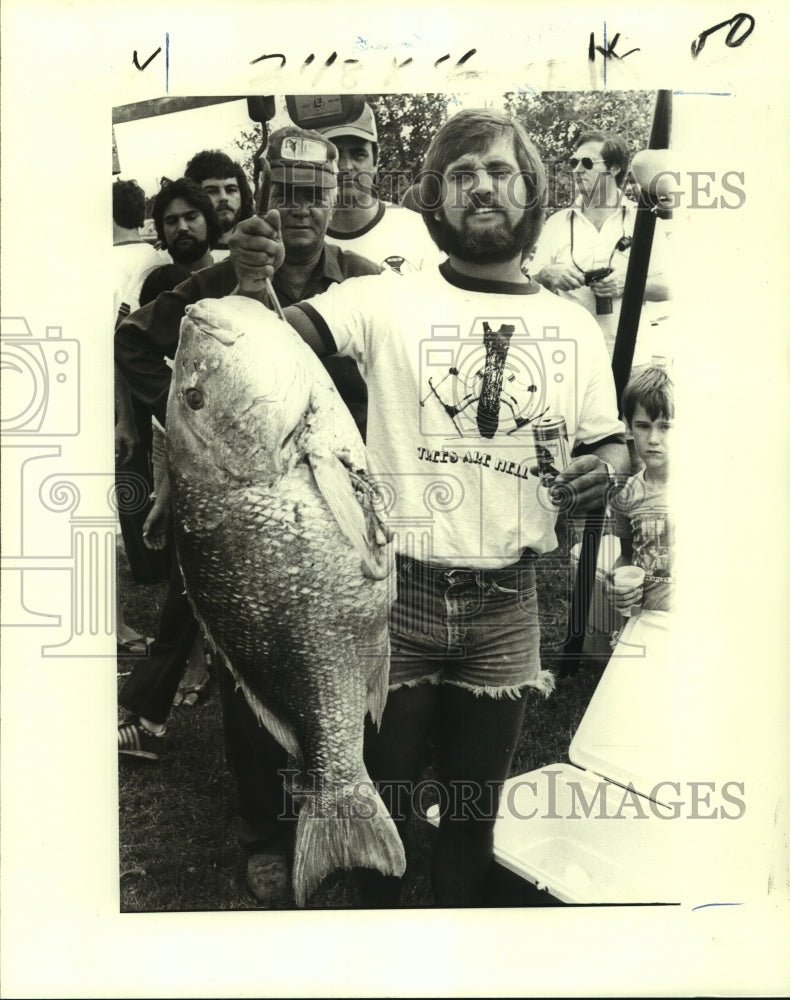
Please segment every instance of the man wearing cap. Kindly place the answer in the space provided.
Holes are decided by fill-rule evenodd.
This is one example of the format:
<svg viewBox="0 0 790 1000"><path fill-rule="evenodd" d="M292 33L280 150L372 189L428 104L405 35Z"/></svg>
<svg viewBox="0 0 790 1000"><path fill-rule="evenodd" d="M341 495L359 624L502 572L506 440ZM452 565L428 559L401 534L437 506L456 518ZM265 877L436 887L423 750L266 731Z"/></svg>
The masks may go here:
<svg viewBox="0 0 790 1000"><path fill-rule="evenodd" d="M338 193L336 148L319 133L290 126L273 133L266 153L271 179L268 206L279 209L284 260L272 283L280 304L285 306L318 293L350 277L381 273L381 267L356 253L324 241ZM171 371L163 359L174 356L178 343L179 325L187 306L203 298L218 298L233 293L238 281L229 259L197 272L173 290L159 295L156 301L126 317L117 327L115 343L116 359L136 396L151 405L158 420L164 422ZM363 400L350 392L365 388L361 380L359 386L337 385L347 404L360 422Z"/></svg>
<svg viewBox="0 0 790 1000"><path fill-rule="evenodd" d="M427 266L438 265L442 258L418 216L402 207L380 201L376 191L376 178L378 159L378 141L376 121L371 107L366 103L360 116L354 122L319 129L320 133L336 145L339 155L339 197L327 236L327 242L352 250L399 273L420 270Z"/></svg>
<svg viewBox="0 0 790 1000"><path fill-rule="evenodd" d="M317 133L288 126L272 134L266 155L271 181L268 204L279 211L284 261L272 283L280 305L287 306L305 297L324 291L350 277L379 275L382 268L359 255L323 242L337 194L337 152L333 144ZM282 903L289 890L287 855L291 842L291 826L279 818L283 809L283 790L279 770L288 766L285 752L258 723L241 692L235 692L230 674L223 669L219 672L226 754L236 782L240 822L239 842L247 854L247 884L261 902ZM165 357L174 357L178 342L180 322L188 305L204 298L219 298L237 291L237 277L230 259L197 272L171 291L162 292L155 301L132 314L117 326L115 345L116 361L135 395L152 408L159 422L165 425L170 373ZM365 385L351 359L336 358L326 365L344 400L364 433L367 397ZM176 672L163 701L170 706L181 674ZM141 727L138 735L141 746L153 737Z"/></svg>

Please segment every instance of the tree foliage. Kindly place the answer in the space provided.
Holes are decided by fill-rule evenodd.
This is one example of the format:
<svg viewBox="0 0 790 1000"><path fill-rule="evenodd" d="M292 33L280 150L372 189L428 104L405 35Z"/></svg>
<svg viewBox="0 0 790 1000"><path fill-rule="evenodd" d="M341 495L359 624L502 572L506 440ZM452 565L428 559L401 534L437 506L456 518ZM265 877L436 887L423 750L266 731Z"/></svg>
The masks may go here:
<svg viewBox="0 0 790 1000"><path fill-rule="evenodd" d="M246 176L251 183L255 175L255 161L260 152L264 133L262 124L251 123L249 127L242 129L234 139L235 144L242 153L238 160L242 167Z"/></svg>
<svg viewBox="0 0 790 1000"><path fill-rule="evenodd" d="M445 94L380 94L366 96L376 118L379 143L378 155L380 195L386 200L399 201L404 189L409 185L420 168L431 139L448 116L449 97Z"/></svg>
<svg viewBox="0 0 790 1000"><path fill-rule="evenodd" d="M570 204L572 193L570 170L564 165L577 139L585 131L596 130L616 133L624 139L632 155L648 145L655 102L655 91L582 91L548 92L537 94L508 92L505 96L505 110L521 121L537 146L549 174L550 209Z"/></svg>
<svg viewBox="0 0 790 1000"><path fill-rule="evenodd" d="M626 142L632 154L648 145L655 99L655 91L548 91L543 93L509 92L504 95L504 109L522 122L541 153L550 177L550 209L570 203L572 192L570 172L564 164L581 132L596 129L619 134ZM379 191L384 200L399 201L405 187L419 170L431 139L451 112L452 95L433 93L373 94L366 97L376 116L379 141ZM254 160L262 144L262 127L252 123L237 135L235 142L242 154L239 159L249 178L254 177Z"/></svg>

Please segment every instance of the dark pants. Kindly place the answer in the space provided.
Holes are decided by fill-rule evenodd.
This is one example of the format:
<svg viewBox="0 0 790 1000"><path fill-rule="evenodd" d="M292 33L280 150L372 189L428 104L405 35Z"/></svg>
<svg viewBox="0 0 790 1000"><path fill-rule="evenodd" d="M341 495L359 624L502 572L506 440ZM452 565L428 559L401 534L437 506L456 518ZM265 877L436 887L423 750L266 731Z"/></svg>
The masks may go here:
<svg viewBox="0 0 790 1000"><path fill-rule="evenodd" d="M280 771L289 767L289 756L266 728L260 725L241 690L235 690L235 682L229 670L223 665L218 665L218 671L223 717L223 732L226 760L235 780L239 820L239 843L244 850L251 853L266 851L291 853L296 817L290 799L286 793Z"/></svg>
<svg viewBox="0 0 790 1000"><path fill-rule="evenodd" d="M432 882L435 901L440 906L487 906L493 856L493 834L502 784L508 776L523 721L526 691L517 698L482 696L459 686L426 683L389 692L380 732L369 726L366 742L366 763L371 778L378 783L381 796L393 816L402 839L413 806L412 793L420 780L431 730L436 734L438 783L442 787L440 824L432 860ZM398 906L402 880L360 869L356 874L361 903L370 907Z"/></svg>
<svg viewBox="0 0 790 1000"><path fill-rule="evenodd" d="M173 558L168 590L161 614L158 635L150 648L148 657L137 662L118 695L119 703L128 710L153 722L166 723L180 681L186 669L186 663L198 630L198 625L184 591L183 583L177 563Z"/></svg>
<svg viewBox="0 0 790 1000"><path fill-rule="evenodd" d="M136 583L157 583L167 579L171 554L170 544L165 550L150 550L145 545L142 534L144 524L152 505L153 476L151 464L152 436L151 411L133 398L132 402L135 427L140 440L130 461L116 470L116 492L119 524L132 577Z"/></svg>

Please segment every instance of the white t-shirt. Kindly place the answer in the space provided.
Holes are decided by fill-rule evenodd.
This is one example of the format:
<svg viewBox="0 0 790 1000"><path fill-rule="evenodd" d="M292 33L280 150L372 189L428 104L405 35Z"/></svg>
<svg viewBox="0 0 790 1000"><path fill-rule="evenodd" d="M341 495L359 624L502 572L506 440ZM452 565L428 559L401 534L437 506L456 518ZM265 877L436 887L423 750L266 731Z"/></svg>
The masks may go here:
<svg viewBox="0 0 790 1000"><path fill-rule="evenodd" d="M528 265L529 274L536 275L547 265L560 264L573 268L575 263L582 271L611 266L625 277L631 249L617 250L616 246L623 237L632 237L637 210L631 201L624 198L621 207L607 219L599 230L586 218L577 206L555 212L545 223L533 258ZM589 311L597 320L605 338L610 357L613 353L622 303L622 297L612 300L612 313L596 315L595 296L589 287L583 286L577 289L556 293L561 297L573 300ZM653 278L668 271L669 227L657 219L647 276ZM669 301L644 303L641 316L637 352L642 340L647 341L651 324L662 322L668 314ZM672 355L671 344L662 345L653 334L649 348L651 353ZM634 356L634 365L648 362L643 350Z"/></svg>
<svg viewBox="0 0 790 1000"><path fill-rule="evenodd" d="M351 236L334 230L330 226L325 238L326 242L357 253L378 264L402 274L421 270L427 266L437 265L445 258L431 238L420 214L400 206L379 202L379 213L367 227Z"/></svg>
<svg viewBox="0 0 790 1000"><path fill-rule="evenodd" d="M383 494L389 524L397 536L397 551L442 565L500 567L517 562L525 546L540 553L556 548L556 510L530 469L537 462L531 422L540 415L565 417L570 448L578 441L591 444L624 430L619 420L610 365L598 326L585 311L536 285L469 281L445 265L408 275L352 278L299 305L325 335L327 327L340 353L355 358L369 389L367 445Z"/></svg>
<svg viewBox="0 0 790 1000"><path fill-rule="evenodd" d="M156 250L146 241L115 244L113 248L114 286L113 285L114 300L113 321L117 316L122 302L127 301L127 292L138 280L142 283L142 275L162 262Z"/></svg>

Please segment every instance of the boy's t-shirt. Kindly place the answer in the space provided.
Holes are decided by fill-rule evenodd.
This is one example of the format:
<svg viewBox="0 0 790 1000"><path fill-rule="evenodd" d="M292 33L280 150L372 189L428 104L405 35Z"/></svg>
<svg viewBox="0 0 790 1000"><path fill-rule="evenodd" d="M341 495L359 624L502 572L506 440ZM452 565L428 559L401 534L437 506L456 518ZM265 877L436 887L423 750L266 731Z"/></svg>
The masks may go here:
<svg viewBox="0 0 790 1000"><path fill-rule="evenodd" d="M668 504L666 484L654 484L645 479L645 469L628 479L615 504L615 533L619 538L631 538L633 549L632 564L646 570L642 605L645 610L671 611L674 606L674 527Z"/></svg>

